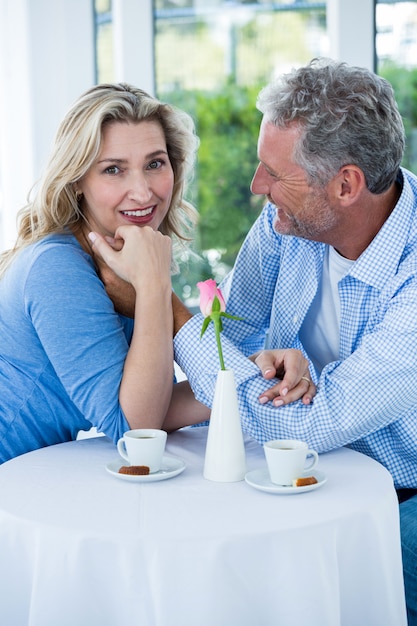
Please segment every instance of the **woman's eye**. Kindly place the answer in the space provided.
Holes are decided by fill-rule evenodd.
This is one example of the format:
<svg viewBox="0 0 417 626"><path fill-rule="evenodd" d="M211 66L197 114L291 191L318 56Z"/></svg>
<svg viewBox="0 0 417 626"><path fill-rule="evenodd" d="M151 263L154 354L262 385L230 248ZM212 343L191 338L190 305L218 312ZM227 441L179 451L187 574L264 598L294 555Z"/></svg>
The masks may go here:
<svg viewBox="0 0 417 626"><path fill-rule="evenodd" d="M149 169L158 169L163 165L163 161L160 159L156 159L158 160L151 161L148 166Z"/></svg>
<svg viewBox="0 0 417 626"><path fill-rule="evenodd" d="M110 166L105 169L104 172L106 174L114 175L120 172L120 170L117 166L113 165L115 166Z"/></svg>

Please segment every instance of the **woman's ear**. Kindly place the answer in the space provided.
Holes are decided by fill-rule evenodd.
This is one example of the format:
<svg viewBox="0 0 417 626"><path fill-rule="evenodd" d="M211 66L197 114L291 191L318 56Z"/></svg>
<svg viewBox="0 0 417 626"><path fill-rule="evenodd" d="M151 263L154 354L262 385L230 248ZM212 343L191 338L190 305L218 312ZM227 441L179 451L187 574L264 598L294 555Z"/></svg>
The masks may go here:
<svg viewBox="0 0 417 626"><path fill-rule="evenodd" d="M75 184L74 183L73 188L75 195L77 201L79 201L83 195L81 190L77 187L79 186Z"/></svg>

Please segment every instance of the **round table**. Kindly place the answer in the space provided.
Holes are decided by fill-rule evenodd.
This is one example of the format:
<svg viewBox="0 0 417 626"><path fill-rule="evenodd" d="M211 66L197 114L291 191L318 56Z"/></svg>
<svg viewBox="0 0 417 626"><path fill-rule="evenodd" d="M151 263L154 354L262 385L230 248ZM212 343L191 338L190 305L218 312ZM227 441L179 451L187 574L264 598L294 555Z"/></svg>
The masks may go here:
<svg viewBox="0 0 417 626"><path fill-rule="evenodd" d="M52 446L23 455L0 465L0 622L6 626L119 626L123 624L145 626L370 626L406 626L397 500L390 475L379 463L347 448L321 455L318 468L327 475L327 482L317 490L295 495L277 495L256 490L244 481L232 483L211 482L202 478L207 428L186 428L169 435L166 454L184 459L187 468L178 476L160 482L130 483L110 475L105 467L119 458L114 444L103 436ZM245 442L248 471L267 466L261 445L248 438Z"/></svg>

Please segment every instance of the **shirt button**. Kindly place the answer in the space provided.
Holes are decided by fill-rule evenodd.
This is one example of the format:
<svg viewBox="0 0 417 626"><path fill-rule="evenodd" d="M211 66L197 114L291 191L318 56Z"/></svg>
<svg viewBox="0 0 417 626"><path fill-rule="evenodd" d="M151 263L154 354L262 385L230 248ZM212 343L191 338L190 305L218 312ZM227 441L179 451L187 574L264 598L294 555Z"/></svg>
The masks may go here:
<svg viewBox="0 0 417 626"><path fill-rule="evenodd" d="M295 325L298 321L298 316L296 315L295 314L293 318L293 322Z"/></svg>

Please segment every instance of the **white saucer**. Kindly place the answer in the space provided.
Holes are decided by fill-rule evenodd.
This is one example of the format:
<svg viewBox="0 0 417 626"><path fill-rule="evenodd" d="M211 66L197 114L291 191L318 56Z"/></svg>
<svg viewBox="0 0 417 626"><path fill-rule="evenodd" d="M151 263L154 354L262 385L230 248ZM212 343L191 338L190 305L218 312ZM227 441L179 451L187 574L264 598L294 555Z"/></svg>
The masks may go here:
<svg viewBox="0 0 417 626"><path fill-rule="evenodd" d="M120 467L127 464L127 462L116 461L106 464L106 470L112 475L120 479L132 482L152 482L165 480L173 477L183 472L186 466L184 461L181 459L176 457L164 456L163 459L161 469L157 472L145 475L132 475L119 473Z"/></svg>
<svg viewBox="0 0 417 626"><path fill-rule="evenodd" d="M270 481L268 469L264 468L248 472L245 476L245 481L251 486L259 490L270 493L286 495L298 494L317 489L327 482L327 478L325 474L317 470L304 473L303 476L314 476L318 482L314 484L298 487L276 485Z"/></svg>

